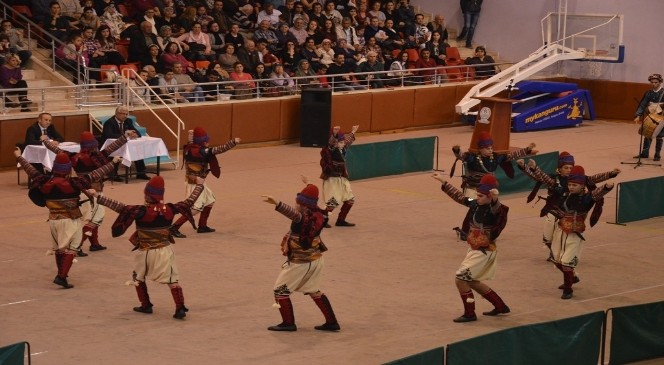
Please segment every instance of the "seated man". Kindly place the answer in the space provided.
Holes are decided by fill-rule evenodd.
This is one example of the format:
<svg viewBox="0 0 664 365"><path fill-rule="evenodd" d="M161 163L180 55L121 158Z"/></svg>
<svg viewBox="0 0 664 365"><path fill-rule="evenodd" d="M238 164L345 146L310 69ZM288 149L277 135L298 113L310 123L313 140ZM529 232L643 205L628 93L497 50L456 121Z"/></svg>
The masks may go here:
<svg viewBox="0 0 664 365"><path fill-rule="evenodd" d="M39 114L37 121L29 127L27 128L24 141L24 146L31 145L41 145L45 141L51 141L56 145L59 143L64 141L63 137L56 131L55 126L52 125L52 114L44 112ZM34 163L32 164L40 173L44 173L43 165L39 163Z"/></svg>
<svg viewBox="0 0 664 365"><path fill-rule="evenodd" d="M328 81L332 82L333 91L338 91L361 90L366 88L358 84L352 79L351 75L353 70L345 63L345 58L344 54L336 54L333 63L328 68L326 73L328 76Z"/></svg>
<svg viewBox="0 0 664 365"><path fill-rule="evenodd" d="M179 91L181 95L191 102L204 101L203 91L201 87L195 83L189 75L185 73L184 68L182 64L178 62L173 64L173 77L179 85Z"/></svg>
<svg viewBox="0 0 664 365"><path fill-rule="evenodd" d="M117 139L131 129L133 131L140 137L142 136L135 126L132 120L127 118L129 113L127 108L124 106L118 106L115 111L115 115L104 122L101 139L101 144L103 145L107 139ZM143 160L138 160L134 162L137 171L136 178L144 180L149 180L150 178L146 174L146 168ZM118 181L123 181L117 177L117 170L118 166L116 165L115 169L116 176L115 180Z"/></svg>

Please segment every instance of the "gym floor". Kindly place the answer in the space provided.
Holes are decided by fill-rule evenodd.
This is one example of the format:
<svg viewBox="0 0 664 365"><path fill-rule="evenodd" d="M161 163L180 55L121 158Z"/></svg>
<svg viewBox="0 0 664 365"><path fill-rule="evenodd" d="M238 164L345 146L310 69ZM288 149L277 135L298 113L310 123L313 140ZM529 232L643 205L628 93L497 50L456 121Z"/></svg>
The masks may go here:
<svg viewBox="0 0 664 365"><path fill-rule="evenodd" d="M501 196L502 202L510 207L508 225L499 239L499 265L495 279L487 282L507 303L513 312L501 317L481 317L474 323L458 324L451 321L462 313L462 304L454 284L454 274L466 252L466 243L458 242L452 228L460 224L467 209L441 193L440 184L431 178L431 171L350 182L357 200L347 219L357 227L334 227L323 232L323 238L329 248L321 290L328 295L343 330L337 333L318 332L312 328L325 320L311 299L299 293L292 295L298 332L282 333L267 331L266 327L281 322L278 310L273 307L272 287L284 260L278 247L290 223L260 197L265 193L291 204L303 186L299 175L306 175L320 187L319 149L290 144L266 147L241 146L218 157L223 169L221 179L210 178L206 181L218 197L208 224L217 232L197 235L188 224L180 230L189 237L177 240L175 248L186 303L190 310L184 321L173 320L174 304L167 286L147 282L155 313L148 315L131 311L138 303L134 289L123 284L132 278L133 256L127 234L113 239L109 228L117 215L109 210L100 231L100 242L109 248L76 260L68 280L76 287L67 291L50 282L56 272L53 256L44 255L50 247L46 209L35 206L28 199L26 185L16 186L16 171L0 172L0 219L0 270L3 274L0 296L0 346L29 340L34 365L86 364L334 364L379 364L476 336L511 327L554 320L616 307L664 300L664 271L660 259L664 254L664 217L618 225L607 222L615 222L615 189L607 196L601 221L583 234L587 240L578 270L580 278L571 300L560 300L562 275L546 260L547 252L541 244L542 219L538 216L543 203L526 204L527 192ZM511 134L511 146L522 147L533 141L541 152L568 150L589 174L622 168L615 183L663 175L663 167L624 165L637 153L639 140L636 125L606 121L585 121L581 127ZM453 160L451 148L456 143L467 149L472 130L469 126L387 134L359 134L356 144L436 135L440 138L439 167L448 173ZM105 195L129 204L141 204L144 182L131 179L130 184L107 183ZM165 169L166 200L173 202L184 199L183 170ZM477 296L477 313L491 309L491 304ZM450 180L459 187L459 176ZM214 146L227 141L211 141Z"/></svg>

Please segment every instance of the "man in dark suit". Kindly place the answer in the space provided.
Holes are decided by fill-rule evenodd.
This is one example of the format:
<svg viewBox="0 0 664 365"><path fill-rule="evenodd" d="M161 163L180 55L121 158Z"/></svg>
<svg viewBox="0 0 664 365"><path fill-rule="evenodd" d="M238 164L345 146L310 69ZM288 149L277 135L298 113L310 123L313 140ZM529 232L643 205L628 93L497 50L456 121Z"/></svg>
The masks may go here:
<svg viewBox="0 0 664 365"><path fill-rule="evenodd" d="M115 111L115 115L104 122L101 139L102 144L108 139L117 139L127 131L130 130L135 131L138 136L142 136L135 126L132 120L127 118L128 114L128 109L123 106L118 106ZM136 178L140 179L147 180L151 179L145 174L145 165L143 160L134 161L137 172ZM117 176L117 169L116 174Z"/></svg>
<svg viewBox="0 0 664 365"><path fill-rule="evenodd" d="M44 112L39 114L38 119L35 123L28 127L25 135L24 146L31 145L42 145L43 141L48 140L59 143L64 141L63 137L58 133L52 124L52 114ZM44 173L43 165L39 163L34 163L32 164L40 173Z"/></svg>
<svg viewBox="0 0 664 365"><path fill-rule="evenodd" d="M148 52L148 47L152 44L158 44L157 37L152 31L153 25L147 21L140 22L140 29L132 34L130 38L130 43L128 49L128 62L137 62L149 56Z"/></svg>

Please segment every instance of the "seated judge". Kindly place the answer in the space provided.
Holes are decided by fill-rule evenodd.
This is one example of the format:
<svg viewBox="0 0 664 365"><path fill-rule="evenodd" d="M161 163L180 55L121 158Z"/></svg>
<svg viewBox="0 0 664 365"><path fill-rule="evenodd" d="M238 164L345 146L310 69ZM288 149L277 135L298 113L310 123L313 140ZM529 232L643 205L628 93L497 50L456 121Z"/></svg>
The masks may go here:
<svg viewBox="0 0 664 365"><path fill-rule="evenodd" d="M117 139L127 131L130 130L135 131L138 136L142 136L135 126L132 120L127 118L129 113L127 108L123 106L118 106L115 111L115 115L104 122L101 139L101 145L108 139ZM146 168L143 160L134 161L137 172L136 178L144 180L148 180L150 179L145 172Z"/></svg>
<svg viewBox="0 0 664 365"><path fill-rule="evenodd" d="M31 145L42 145L43 141L49 140L56 143L59 143L64 141L63 137L56 131L55 126L52 125L52 114L44 112L39 114L37 121L27 128L24 142L24 146ZM34 163L32 164L39 172L44 173L43 165L38 163Z"/></svg>

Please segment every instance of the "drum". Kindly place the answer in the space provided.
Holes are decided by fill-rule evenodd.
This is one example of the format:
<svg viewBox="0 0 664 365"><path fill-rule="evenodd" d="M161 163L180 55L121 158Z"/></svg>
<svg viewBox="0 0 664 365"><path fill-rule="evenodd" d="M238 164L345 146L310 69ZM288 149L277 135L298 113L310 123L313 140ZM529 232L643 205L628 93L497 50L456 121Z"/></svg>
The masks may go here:
<svg viewBox="0 0 664 365"><path fill-rule="evenodd" d="M640 134L646 138L653 139L657 137L662 130L664 126L664 116L657 114L648 114L643 121L643 125L640 130Z"/></svg>

